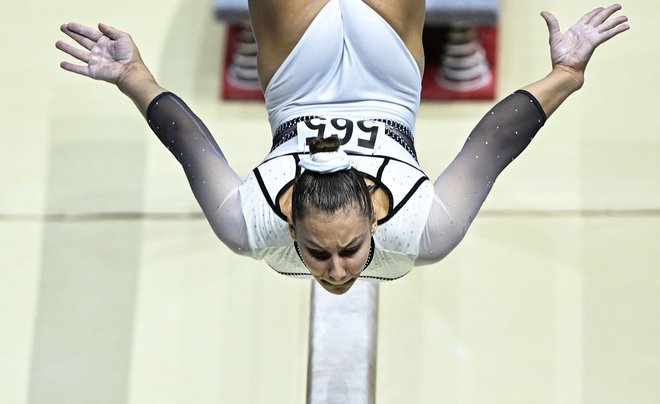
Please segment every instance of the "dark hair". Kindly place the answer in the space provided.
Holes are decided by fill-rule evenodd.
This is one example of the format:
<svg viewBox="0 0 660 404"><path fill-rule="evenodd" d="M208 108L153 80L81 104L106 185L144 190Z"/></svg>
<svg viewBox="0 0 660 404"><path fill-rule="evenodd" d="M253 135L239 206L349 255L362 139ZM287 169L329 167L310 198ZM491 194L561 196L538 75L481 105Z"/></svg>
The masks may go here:
<svg viewBox="0 0 660 404"><path fill-rule="evenodd" d="M355 168L323 174L306 169L294 182L292 200L292 222L296 224L297 220L302 220L309 211L315 211L328 214L334 214L349 208L356 208L370 220L373 216L373 206L369 190L361 174ZM316 139L310 144L310 154L338 151L341 141L336 135L328 138Z"/></svg>

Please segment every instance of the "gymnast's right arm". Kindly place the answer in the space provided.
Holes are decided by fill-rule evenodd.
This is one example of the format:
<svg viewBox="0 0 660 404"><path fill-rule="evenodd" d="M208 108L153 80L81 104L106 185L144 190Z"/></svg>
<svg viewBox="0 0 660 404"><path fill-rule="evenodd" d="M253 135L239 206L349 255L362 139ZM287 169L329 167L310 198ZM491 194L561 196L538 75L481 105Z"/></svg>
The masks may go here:
<svg viewBox="0 0 660 404"><path fill-rule="evenodd" d="M571 94L582 87L586 67L595 49L601 44L629 29L626 16L611 17L622 7L616 4L606 8L600 7L586 14L566 32L561 32L556 18L549 12L541 13L549 29L552 70L547 76L522 88L498 103L484 116L471 133L459 154L441 174L435 182L435 197L420 244L420 251L416 264L421 265L437 262L447 254L461 241L500 173L527 147L546 120Z"/></svg>
<svg viewBox="0 0 660 404"><path fill-rule="evenodd" d="M114 84L133 101L159 139L177 159L182 166L197 200L217 236L233 251L240 254L250 254L246 225L242 213L238 189L243 182L230 166L217 144L206 127L181 99L159 86L143 62L134 43L128 34L106 25L99 23L98 30L76 23L61 25L61 30L80 45L82 49L61 41L56 42L57 48L81 61L83 65L62 62L61 67L68 71Z"/></svg>

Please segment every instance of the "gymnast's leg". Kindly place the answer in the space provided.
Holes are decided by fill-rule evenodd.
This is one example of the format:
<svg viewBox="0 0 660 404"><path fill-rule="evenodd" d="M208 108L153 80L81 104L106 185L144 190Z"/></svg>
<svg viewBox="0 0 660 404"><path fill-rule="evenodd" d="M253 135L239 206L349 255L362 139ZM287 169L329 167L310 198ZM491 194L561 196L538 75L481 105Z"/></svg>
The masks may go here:
<svg viewBox="0 0 660 404"><path fill-rule="evenodd" d="M264 90L274 74L298 42L314 18L329 0L249 0L250 20L257 44L258 50L258 72L261 86Z"/></svg>
<svg viewBox="0 0 660 404"><path fill-rule="evenodd" d="M415 59L421 71L423 71L424 65L424 55L422 41L422 33L425 15L425 0L364 0L364 2L372 8L384 18L397 33L401 38Z"/></svg>

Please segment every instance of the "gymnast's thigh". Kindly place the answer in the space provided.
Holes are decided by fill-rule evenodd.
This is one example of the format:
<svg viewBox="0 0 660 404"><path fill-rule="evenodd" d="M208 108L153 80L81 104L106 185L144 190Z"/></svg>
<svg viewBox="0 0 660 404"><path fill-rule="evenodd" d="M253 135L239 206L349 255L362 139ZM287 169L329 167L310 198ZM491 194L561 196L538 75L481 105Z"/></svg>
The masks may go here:
<svg viewBox="0 0 660 404"><path fill-rule="evenodd" d="M425 15L425 0L362 0L384 18L397 33L406 45L422 70L424 58L422 42L422 33Z"/></svg>
<svg viewBox="0 0 660 404"><path fill-rule="evenodd" d="M298 42L314 18L330 0L249 0L249 9L252 28L258 47L258 68L261 85L265 88L274 74Z"/></svg>

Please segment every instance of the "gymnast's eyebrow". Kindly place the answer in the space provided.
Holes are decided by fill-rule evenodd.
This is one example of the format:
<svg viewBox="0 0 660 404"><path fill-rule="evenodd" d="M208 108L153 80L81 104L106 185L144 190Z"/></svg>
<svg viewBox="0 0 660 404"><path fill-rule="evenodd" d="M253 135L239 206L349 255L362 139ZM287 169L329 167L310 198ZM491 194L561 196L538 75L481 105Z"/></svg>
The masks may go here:
<svg viewBox="0 0 660 404"><path fill-rule="evenodd" d="M346 244L347 245L340 246L340 249L343 250L353 247L362 243L364 239L364 237L360 235L356 237ZM303 240L307 246L316 249L321 250L325 250L325 247L322 247L317 244L311 240L304 238Z"/></svg>

